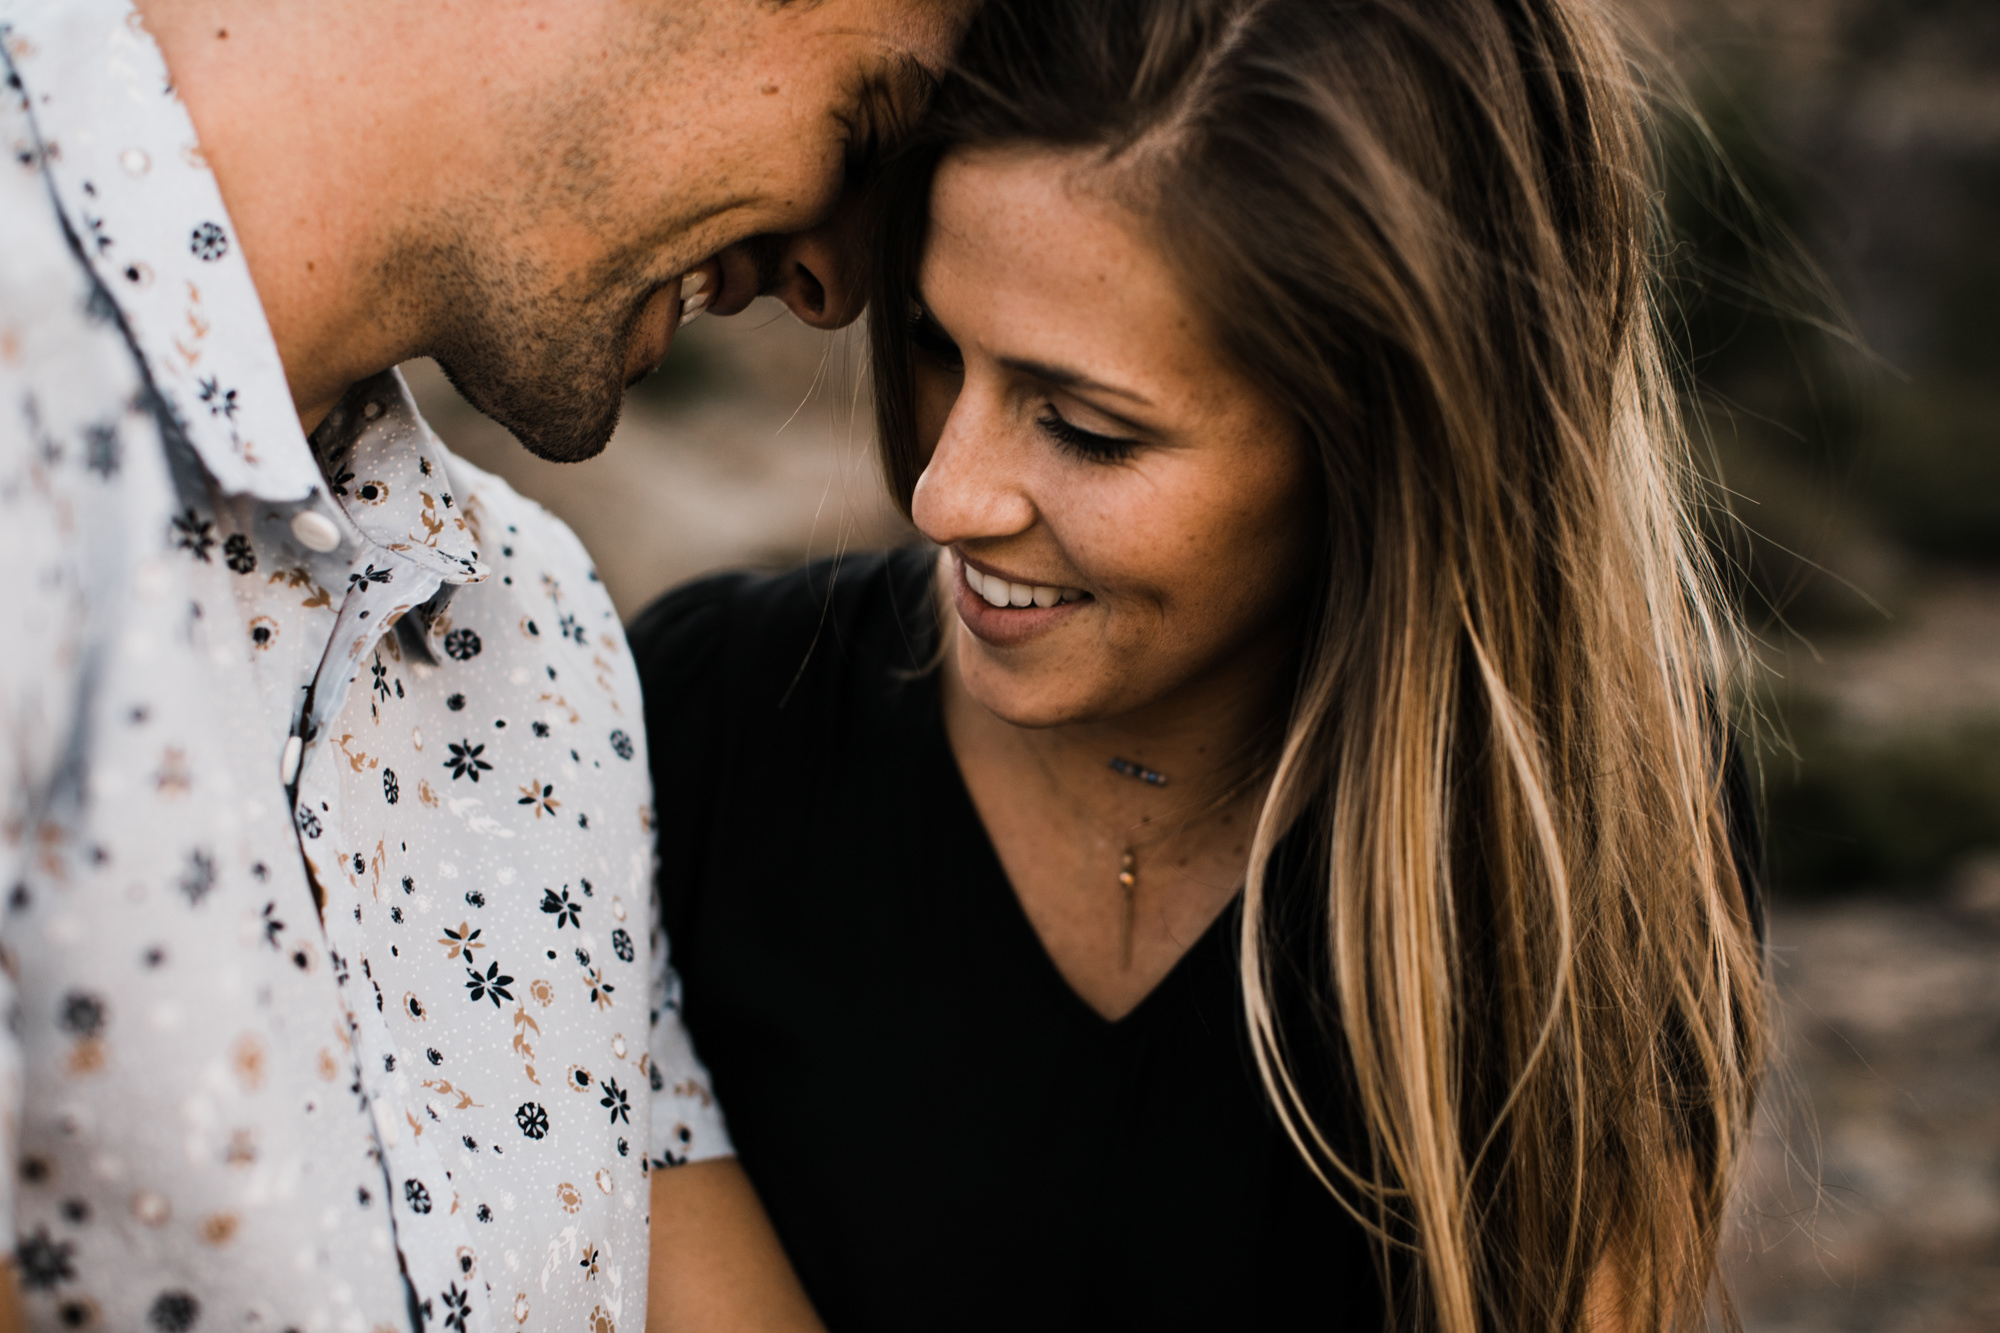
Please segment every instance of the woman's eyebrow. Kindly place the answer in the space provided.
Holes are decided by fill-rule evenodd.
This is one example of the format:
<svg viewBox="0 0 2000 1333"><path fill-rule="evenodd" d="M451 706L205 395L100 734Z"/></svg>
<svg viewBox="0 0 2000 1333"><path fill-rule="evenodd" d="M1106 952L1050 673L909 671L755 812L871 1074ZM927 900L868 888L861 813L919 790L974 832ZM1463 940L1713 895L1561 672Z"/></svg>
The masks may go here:
<svg viewBox="0 0 2000 1333"><path fill-rule="evenodd" d="M1104 383L1071 369L1025 359L1001 357L997 359L999 364L1013 372L1067 389L1085 389L1118 397L1149 408L1155 405L1139 392Z"/></svg>

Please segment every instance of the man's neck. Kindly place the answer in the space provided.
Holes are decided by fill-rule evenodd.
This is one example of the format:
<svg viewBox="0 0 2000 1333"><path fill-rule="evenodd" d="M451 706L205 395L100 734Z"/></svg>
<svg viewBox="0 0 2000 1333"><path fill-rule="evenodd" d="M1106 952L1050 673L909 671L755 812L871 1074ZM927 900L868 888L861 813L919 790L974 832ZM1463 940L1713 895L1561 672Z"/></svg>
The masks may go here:
<svg viewBox="0 0 2000 1333"><path fill-rule="evenodd" d="M261 300L304 429L311 431L351 384L408 358L423 342L417 303L388 283L397 224L437 171L441 143L450 143L451 127L431 118L438 81L415 77L406 66L421 43L363 4L276 5L242 0L135 0L147 27L158 43L214 173Z"/></svg>

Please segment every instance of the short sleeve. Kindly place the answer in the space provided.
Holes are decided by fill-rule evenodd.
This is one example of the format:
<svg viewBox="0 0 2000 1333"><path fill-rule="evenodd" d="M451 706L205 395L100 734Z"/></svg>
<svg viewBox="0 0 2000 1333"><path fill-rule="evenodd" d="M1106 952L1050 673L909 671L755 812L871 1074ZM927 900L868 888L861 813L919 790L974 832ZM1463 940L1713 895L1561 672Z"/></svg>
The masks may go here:
<svg viewBox="0 0 2000 1333"><path fill-rule="evenodd" d="M715 701L726 590L733 580L716 578L675 591L642 613L628 629L644 697L656 813L657 869L653 911L653 1023L651 1033L654 1098L650 1152L655 1166L672 1166L734 1153L710 1080L682 1018L680 979L674 967L674 937L687 927L701 877L701 829L707 825L705 798L714 788L701 780L722 740L719 722L724 713Z"/></svg>
<svg viewBox="0 0 2000 1333"><path fill-rule="evenodd" d="M723 1114L713 1094L710 1077L694 1048L681 1014L680 980L671 963L669 947L660 927L656 903L652 932L652 981L650 1059L653 1093L649 1153L653 1167L673 1166L735 1154Z"/></svg>

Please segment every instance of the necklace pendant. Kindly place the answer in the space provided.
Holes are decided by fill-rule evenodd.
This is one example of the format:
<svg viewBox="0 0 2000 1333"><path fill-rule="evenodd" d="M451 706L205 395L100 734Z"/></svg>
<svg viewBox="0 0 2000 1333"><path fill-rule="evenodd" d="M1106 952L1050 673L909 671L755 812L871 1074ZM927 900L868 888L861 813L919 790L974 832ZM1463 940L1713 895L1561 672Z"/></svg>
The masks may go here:
<svg viewBox="0 0 2000 1333"><path fill-rule="evenodd" d="M1121 890L1120 960L1122 970L1129 970L1132 965L1136 903L1137 868L1135 850L1129 846L1123 852L1118 880Z"/></svg>

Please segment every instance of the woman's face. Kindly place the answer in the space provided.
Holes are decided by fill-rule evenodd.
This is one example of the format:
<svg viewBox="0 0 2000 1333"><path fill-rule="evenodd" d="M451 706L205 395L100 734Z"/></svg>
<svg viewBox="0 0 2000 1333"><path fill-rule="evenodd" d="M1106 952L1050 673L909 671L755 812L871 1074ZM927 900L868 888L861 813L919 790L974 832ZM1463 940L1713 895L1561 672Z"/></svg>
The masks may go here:
<svg viewBox="0 0 2000 1333"><path fill-rule="evenodd" d="M1019 150L952 156L939 168L919 286L925 316L916 328L919 431L934 447L912 499L916 526L947 550L944 575L965 633L956 636L959 671L971 697L1005 720L1028 727L1103 720L1266 681L1283 660L1314 551L1317 482L1295 425L1214 348L1175 276L1130 211L1092 188L1092 168L1078 155Z"/></svg>

